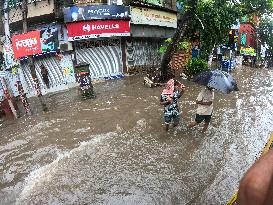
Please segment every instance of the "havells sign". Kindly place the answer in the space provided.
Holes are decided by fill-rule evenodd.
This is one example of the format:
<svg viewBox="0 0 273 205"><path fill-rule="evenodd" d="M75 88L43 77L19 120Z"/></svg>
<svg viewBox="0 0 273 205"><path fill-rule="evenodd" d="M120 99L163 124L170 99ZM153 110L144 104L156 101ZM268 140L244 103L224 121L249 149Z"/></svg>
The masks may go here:
<svg viewBox="0 0 273 205"><path fill-rule="evenodd" d="M69 41L73 41L87 39L102 37L124 36L130 36L130 23L128 19L128 21L118 20L99 20L95 21L88 21L76 22L67 24L68 35L68 39Z"/></svg>

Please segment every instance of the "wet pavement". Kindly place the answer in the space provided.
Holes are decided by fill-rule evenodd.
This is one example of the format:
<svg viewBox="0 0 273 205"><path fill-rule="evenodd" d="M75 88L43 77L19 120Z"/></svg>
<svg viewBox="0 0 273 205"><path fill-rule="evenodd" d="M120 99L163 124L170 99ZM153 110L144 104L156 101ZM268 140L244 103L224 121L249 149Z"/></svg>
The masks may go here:
<svg viewBox="0 0 273 205"><path fill-rule="evenodd" d="M143 78L139 76L129 77L121 80L109 81L94 85L98 97L94 100L81 101L77 89L67 91L46 96L46 101L50 112L43 114L36 98L31 99L31 103L34 114L29 117L25 117L15 120L5 120L0 122L1 135L0 140L0 204L105 204L109 205L160 204L191 204L195 205L206 204L224 204L237 188L240 179L244 173L256 159L272 131L273 113L273 71L257 69L244 68L235 70L233 75L237 80L240 91L226 95L215 92L214 111L212 121L207 133L201 134L202 125L190 130L185 127L195 116L195 100L201 87L187 80L181 81L187 85L186 93L180 101L180 105L182 112L182 120L179 126L166 133L163 129L162 106L159 105L159 98L162 88L148 88L143 86Z"/></svg>

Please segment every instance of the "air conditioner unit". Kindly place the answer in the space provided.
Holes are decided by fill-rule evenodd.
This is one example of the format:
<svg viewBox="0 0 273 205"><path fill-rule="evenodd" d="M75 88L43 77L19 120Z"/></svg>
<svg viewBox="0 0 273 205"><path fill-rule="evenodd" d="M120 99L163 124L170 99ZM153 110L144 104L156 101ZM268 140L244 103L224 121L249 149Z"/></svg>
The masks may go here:
<svg viewBox="0 0 273 205"><path fill-rule="evenodd" d="M73 49L72 43L70 42L64 42L60 43L60 50L63 51L72 51Z"/></svg>

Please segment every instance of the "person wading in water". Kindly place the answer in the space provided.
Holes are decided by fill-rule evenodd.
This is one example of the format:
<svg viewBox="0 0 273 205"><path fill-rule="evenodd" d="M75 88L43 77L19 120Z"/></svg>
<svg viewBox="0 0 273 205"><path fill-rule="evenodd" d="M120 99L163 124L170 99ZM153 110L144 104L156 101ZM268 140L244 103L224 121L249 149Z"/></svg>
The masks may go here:
<svg viewBox="0 0 273 205"><path fill-rule="evenodd" d="M170 123L173 121L173 125L174 127L178 125L180 116L179 117L180 114L177 100L183 95L185 90L185 86L181 83L172 79L170 79L167 83L166 87L167 88L162 91L160 99L160 104L163 105L164 105L164 119L166 127L165 128L168 132Z"/></svg>
<svg viewBox="0 0 273 205"><path fill-rule="evenodd" d="M188 125L189 128L191 128L195 126L203 121L205 121L205 123L202 131L205 132L206 132L207 129L211 120L213 109L214 92L212 88L208 87L206 87L202 89L198 96L196 100L197 108L195 120Z"/></svg>

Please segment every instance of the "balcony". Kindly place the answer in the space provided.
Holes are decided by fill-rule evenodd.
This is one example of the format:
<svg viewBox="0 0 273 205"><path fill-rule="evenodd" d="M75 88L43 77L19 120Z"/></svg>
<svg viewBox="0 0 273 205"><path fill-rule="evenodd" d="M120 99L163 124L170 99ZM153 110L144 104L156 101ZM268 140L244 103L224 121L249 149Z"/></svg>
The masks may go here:
<svg viewBox="0 0 273 205"><path fill-rule="evenodd" d="M22 5L22 0L8 0L8 7L11 9L19 7ZM28 4L33 4L31 3L36 4L38 3L36 2L40 2L45 0L27 0Z"/></svg>
<svg viewBox="0 0 273 205"><path fill-rule="evenodd" d="M28 14L27 16L28 20L28 24L30 25L42 23L47 23L53 20L54 20L55 16L54 12L55 10L55 4L54 0L28 0ZM12 30L18 30L22 29L23 12L22 7L22 1L20 0L9 0L9 10L10 8L9 17L10 25Z"/></svg>

